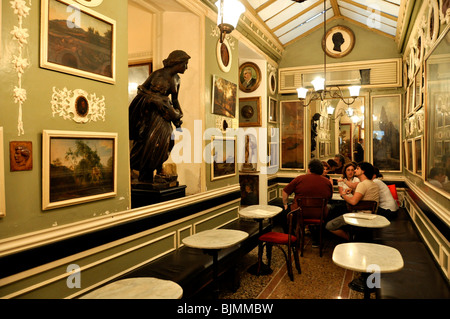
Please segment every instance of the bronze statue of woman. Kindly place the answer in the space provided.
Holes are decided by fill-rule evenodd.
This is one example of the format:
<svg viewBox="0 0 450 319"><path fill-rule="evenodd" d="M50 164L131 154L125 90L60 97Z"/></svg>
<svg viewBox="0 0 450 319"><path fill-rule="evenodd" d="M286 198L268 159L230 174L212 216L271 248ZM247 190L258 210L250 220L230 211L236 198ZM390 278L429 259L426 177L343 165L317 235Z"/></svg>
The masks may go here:
<svg viewBox="0 0 450 319"><path fill-rule="evenodd" d="M180 78L177 73L184 73L187 68L188 61L191 57L182 50L177 50L170 53L167 59L163 60L164 67L153 72L142 85L138 86L138 93L131 103L129 109L129 137L132 142L132 147L130 153L130 168L139 171L139 176L138 181L143 182L152 183L155 169L157 174L162 174L162 164L167 160L174 145L174 141L170 138L173 132L172 123L176 128L180 128L182 123L181 119L183 115L178 99L178 95L180 86Z"/></svg>

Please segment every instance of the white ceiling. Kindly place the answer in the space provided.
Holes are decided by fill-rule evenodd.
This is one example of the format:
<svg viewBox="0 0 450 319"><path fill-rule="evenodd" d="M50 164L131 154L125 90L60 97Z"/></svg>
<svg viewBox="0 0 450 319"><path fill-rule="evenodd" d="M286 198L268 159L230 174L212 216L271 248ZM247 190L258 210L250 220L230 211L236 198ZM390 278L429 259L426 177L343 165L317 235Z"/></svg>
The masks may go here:
<svg viewBox="0 0 450 319"><path fill-rule="evenodd" d="M284 45L296 40L307 34L310 31L323 26L323 22L324 0L309 0L299 3L292 0L241 0L246 6L251 8L279 41ZM326 19L328 23L331 20L342 18L356 23L360 26L385 35L389 37L394 38L396 34L397 22L401 0L326 0ZM375 16L375 20L371 19Z"/></svg>

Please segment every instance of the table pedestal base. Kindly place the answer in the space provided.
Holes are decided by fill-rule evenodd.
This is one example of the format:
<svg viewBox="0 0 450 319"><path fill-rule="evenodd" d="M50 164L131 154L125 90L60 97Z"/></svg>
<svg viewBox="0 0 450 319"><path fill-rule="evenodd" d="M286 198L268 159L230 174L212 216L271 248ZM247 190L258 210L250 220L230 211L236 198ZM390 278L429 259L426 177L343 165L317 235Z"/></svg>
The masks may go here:
<svg viewBox="0 0 450 319"><path fill-rule="evenodd" d="M247 270L247 272L253 275L259 276L260 275L268 275L272 273L273 271L269 266L263 263L261 264L261 268L259 272L258 271L258 263L253 264L255 265L250 266Z"/></svg>
<svg viewBox="0 0 450 319"><path fill-rule="evenodd" d="M370 299L370 294L376 291L374 290L376 289L367 287L367 279L369 274L365 273L362 273L360 277L353 279L348 285L349 288L355 291L361 292L364 293L364 298L366 299Z"/></svg>

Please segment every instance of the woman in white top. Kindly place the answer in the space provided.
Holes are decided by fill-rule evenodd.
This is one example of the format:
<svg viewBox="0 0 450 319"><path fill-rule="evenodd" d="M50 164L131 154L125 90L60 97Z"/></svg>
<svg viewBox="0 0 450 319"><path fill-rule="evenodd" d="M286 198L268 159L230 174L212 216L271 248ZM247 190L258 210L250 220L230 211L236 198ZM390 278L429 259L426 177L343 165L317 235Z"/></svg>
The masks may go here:
<svg viewBox="0 0 450 319"><path fill-rule="evenodd" d="M353 193L356 188L356 187L360 181L358 177L354 176L355 172L356 166L354 163L350 162L345 165L343 171L343 175L342 177L338 179L338 187L340 195L344 191L349 194Z"/></svg>
<svg viewBox="0 0 450 319"><path fill-rule="evenodd" d="M374 183L378 185L379 189L379 203L378 207L377 214L381 215L385 217L389 220L393 220L397 215L399 208L390 190L387 186L380 178L384 177L383 176L376 167L375 171L373 179L372 179Z"/></svg>

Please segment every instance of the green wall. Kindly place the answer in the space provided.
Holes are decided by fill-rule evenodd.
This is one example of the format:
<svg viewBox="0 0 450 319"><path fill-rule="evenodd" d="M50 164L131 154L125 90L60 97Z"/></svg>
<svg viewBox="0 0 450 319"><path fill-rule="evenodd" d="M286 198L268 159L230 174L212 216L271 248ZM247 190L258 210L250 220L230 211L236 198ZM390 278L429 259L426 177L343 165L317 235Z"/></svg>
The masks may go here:
<svg viewBox="0 0 450 319"><path fill-rule="evenodd" d="M0 124L4 131L5 177L6 191L6 216L0 219L0 239L62 225L128 209L130 200L129 191L128 137L127 66L127 1L105 1L93 10L116 21L116 84L109 84L41 68L39 64L40 36L40 1L33 1L29 15L23 19L23 27L28 29L29 36L22 55L30 61L22 80L22 86L27 92L27 99L23 105L24 134L18 137L18 104L14 103L12 92L18 82L16 73L11 62L14 55L18 55L18 43L12 39L10 32L19 22L8 1L2 1L2 15L0 67ZM118 156L117 197L45 211L41 210L42 187L41 183L42 169L42 130L56 130L106 132L118 132ZM106 112L106 120L81 124L52 114L51 101L54 87L61 90L65 88L69 90L82 89L99 97L105 96ZM22 171L10 172L9 145L10 141L31 141L33 152L33 167L31 171Z"/></svg>
<svg viewBox="0 0 450 319"><path fill-rule="evenodd" d="M237 85L237 96L235 117L238 118L238 96L239 92L238 83L238 72L239 68L238 63L238 40L233 38L234 45L230 47L232 56L230 72L224 73L219 67L215 53L218 37L211 35L212 28L217 28L216 24L217 23L206 18L205 21L205 77L205 129L217 127L215 123L217 117L223 117L212 113L212 98L213 76L215 75L224 79ZM236 184L239 184L239 172L238 174L239 164L237 167L235 176L230 177L217 180L211 181L211 165L206 162L206 184L207 190L209 190ZM210 141L205 141L205 145L209 145Z"/></svg>

